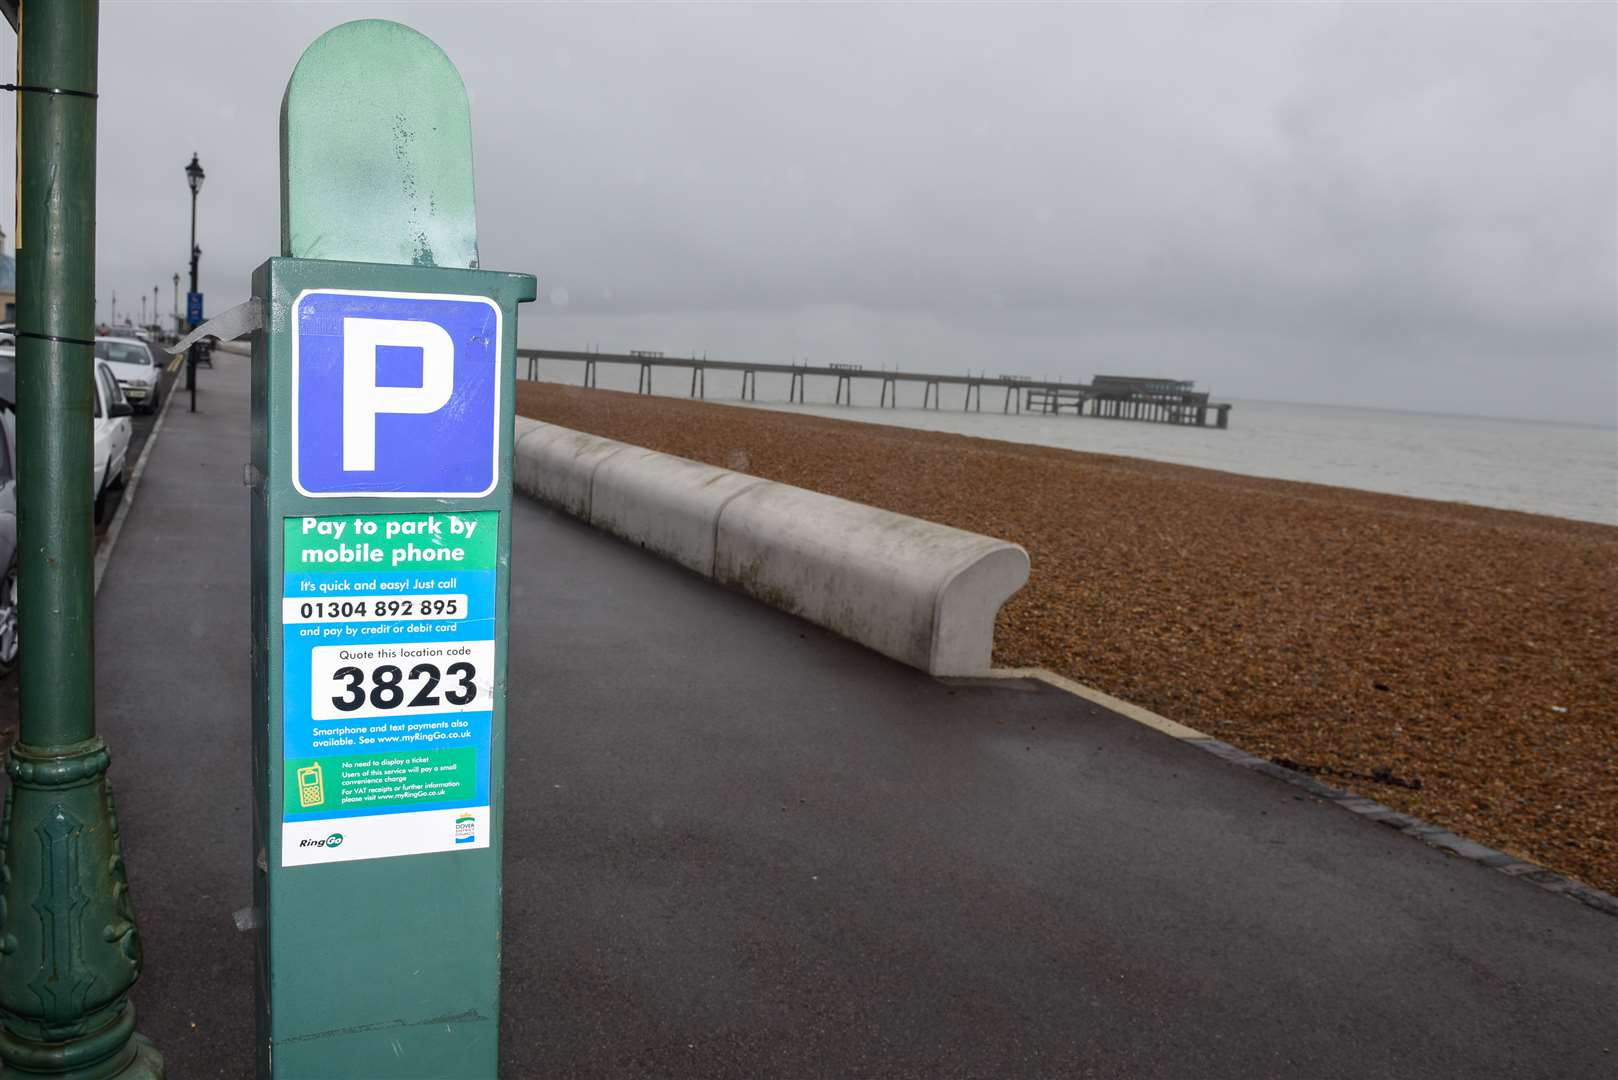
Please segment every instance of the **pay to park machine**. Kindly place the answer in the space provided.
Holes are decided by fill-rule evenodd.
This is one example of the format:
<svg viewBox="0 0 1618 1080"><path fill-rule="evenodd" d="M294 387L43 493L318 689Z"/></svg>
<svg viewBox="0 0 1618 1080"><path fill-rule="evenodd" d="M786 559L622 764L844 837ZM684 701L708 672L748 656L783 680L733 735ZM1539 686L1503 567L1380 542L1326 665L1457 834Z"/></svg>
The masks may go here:
<svg viewBox="0 0 1618 1080"><path fill-rule="evenodd" d="M398 23L370 20L335 27L306 50L287 87L281 114L282 252L255 271L252 288L263 330L253 338L251 467L255 884L258 949L259 1073L273 1076L493 1077L497 1058L505 687L516 308L536 295L532 276L478 270L467 96L454 66L432 42Z"/></svg>

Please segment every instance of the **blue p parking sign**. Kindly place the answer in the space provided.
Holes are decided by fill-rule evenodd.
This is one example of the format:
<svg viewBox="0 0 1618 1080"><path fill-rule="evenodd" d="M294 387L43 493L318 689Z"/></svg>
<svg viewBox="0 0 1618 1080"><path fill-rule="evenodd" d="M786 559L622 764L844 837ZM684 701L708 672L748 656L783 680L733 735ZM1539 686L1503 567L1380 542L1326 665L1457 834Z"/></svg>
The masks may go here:
<svg viewBox="0 0 1618 1080"><path fill-rule="evenodd" d="M301 292L293 304L291 435L293 483L298 491L310 497L482 497L495 490L498 474L502 326L500 306L486 297L319 289Z"/></svg>

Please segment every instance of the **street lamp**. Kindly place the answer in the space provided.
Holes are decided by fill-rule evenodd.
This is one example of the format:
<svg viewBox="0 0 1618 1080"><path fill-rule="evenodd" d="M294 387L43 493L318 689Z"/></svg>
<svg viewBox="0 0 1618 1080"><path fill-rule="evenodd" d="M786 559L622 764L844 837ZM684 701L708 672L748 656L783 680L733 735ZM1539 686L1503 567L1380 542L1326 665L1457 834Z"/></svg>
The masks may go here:
<svg viewBox="0 0 1618 1080"><path fill-rule="evenodd" d="M0 955L0 1069L6 1076L161 1078L162 1060L148 1042L133 1035L135 1018L127 993L140 972L142 956L107 775L110 757L95 723L94 538L89 485L95 451L89 419L94 399L97 0L57 0L28 6L27 35L19 35L18 66L34 89L17 95L18 232L28 237L17 254L16 414L17 486L17 607L31 614L20 623L18 738L8 754L0 875Z"/></svg>
<svg viewBox="0 0 1618 1080"><path fill-rule="evenodd" d="M185 171L192 197L190 290L193 294L198 291L198 263L200 251L196 243L196 219L197 197L203 185L205 173L195 152Z"/></svg>
<svg viewBox="0 0 1618 1080"><path fill-rule="evenodd" d="M196 152L185 170L192 198L191 235L190 292L195 295L199 290L198 275L198 265L201 251L196 242L196 221L197 197L202 187L205 176L205 172L198 159ZM186 388L190 395L190 411L195 412L195 379L197 360L197 347L194 343L188 350ZM193 330L196 324L189 319L190 326ZM188 296L188 312L190 303Z"/></svg>
<svg viewBox="0 0 1618 1080"><path fill-rule="evenodd" d="M175 321L175 331L178 332L180 328L177 294L180 277L179 273L175 272L172 279L173 285L173 317Z"/></svg>

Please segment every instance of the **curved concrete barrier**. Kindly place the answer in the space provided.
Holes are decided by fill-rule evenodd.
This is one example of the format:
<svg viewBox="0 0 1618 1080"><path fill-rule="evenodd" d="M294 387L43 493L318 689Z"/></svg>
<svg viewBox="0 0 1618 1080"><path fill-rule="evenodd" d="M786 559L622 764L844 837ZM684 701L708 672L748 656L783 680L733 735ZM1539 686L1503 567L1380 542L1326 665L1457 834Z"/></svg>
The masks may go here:
<svg viewBox="0 0 1618 1080"><path fill-rule="evenodd" d="M994 621L1000 606L1028 580L1028 554L1016 544L519 417L514 476L516 487L622 538L901 661L937 675L976 675L990 670Z"/></svg>
<svg viewBox="0 0 1618 1080"><path fill-rule="evenodd" d="M990 669L994 619L1001 604L1027 581L1029 560L1022 548L999 540L782 484L762 484L740 494L725 507L717 523L715 578L899 660L936 674L975 674Z"/></svg>
<svg viewBox="0 0 1618 1080"><path fill-rule="evenodd" d="M614 455L628 449L628 445L551 425L537 424L516 442L514 451L513 480L517 487L584 520L591 520L592 484L596 467Z"/></svg>
<svg viewBox="0 0 1618 1080"><path fill-rule="evenodd" d="M767 482L758 478L638 447L628 446L602 463L593 474L590 521L599 528L634 542L706 576L715 576L717 545L716 525L730 500Z"/></svg>

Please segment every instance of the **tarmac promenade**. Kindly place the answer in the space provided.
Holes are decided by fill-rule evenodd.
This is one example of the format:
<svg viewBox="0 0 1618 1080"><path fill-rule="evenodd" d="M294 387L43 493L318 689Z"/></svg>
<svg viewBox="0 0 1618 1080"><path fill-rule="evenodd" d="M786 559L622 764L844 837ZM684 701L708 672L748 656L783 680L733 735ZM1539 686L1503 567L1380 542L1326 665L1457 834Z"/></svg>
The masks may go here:
<svg viewBox="0 0 1618 1080"><path fill-rule="evenodd" d="M502 1033L506 1077L1610 1077L1618 1073L1618 919L1461 860L1053 689L1029 682L938 682L520 499L514 506ZM248 588L247 359L224 351L200 378L199 413L170 409L98 596L98 701L148 966L135 994L141 1029L158 1043L175 1078L252 1076L253 944L231 915L250 903Z"/></svg>

